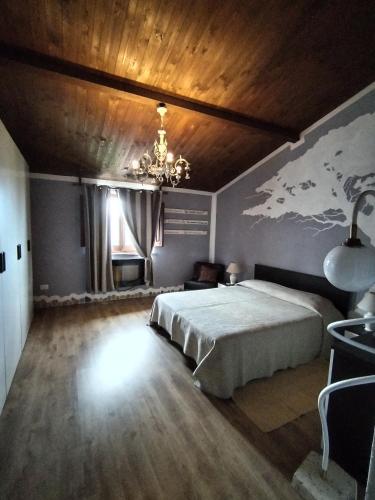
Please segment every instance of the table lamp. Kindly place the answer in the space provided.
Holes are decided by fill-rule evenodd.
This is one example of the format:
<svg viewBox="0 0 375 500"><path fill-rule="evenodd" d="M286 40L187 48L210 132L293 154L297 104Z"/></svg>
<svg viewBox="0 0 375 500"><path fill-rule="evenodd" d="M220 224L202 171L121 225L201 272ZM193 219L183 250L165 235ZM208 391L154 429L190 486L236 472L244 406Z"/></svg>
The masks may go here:
<svg viewBox="0 0 375 500"><path fill-rule="evenodd" d="M240 267L237 263L233 262L231 262L226 269L227 273L230 273L230 282L232 285L236 283L237 279L236 275L240 273L241 271Z"/></svg>
<svg viewBox="0 0 375 500"><path fill-rule="evenodd" d="M324 261L324 273L327 278L333 285L342 290L355 292L367 290L375 283L375 249L364 246L359 238L357 238L357 219L360 202L369 194L375 196L375 190L366 190L360 194L354 205L349 238L339 246L332 249L327 255Z"/></svg>
<svg viewBox="0 0 375 500"><path fill-rule="evenodd" d="M357 304L357 307L362 310L365 314L362 316L365 318L371 317L375 316L375 292L373 291L367 291L361 301ZM375 331L375 323L367 323L365 326L365 330L368 331Z"/></svg>

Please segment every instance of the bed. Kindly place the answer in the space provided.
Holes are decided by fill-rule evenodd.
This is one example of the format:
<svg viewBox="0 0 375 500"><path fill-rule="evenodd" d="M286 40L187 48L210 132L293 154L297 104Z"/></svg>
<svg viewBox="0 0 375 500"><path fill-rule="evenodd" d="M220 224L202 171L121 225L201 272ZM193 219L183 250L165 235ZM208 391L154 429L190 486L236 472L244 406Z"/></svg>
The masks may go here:
<svg viewBox="0 0 375 500"><path fill-rule="evenodd" d="M195 384L202 390L221 398L230 398L235 388L242 386L252 379L270 376L276 371L308 362L328 349L328 338L325 334L327 324L342 318L349 308L350 294L337 290L323 278L265 266L255 265L254 280L245 280L236 286L205 290L163 294L156 297L151 311L150 324L163 328L183 349L184 353L196 360L197 366L193 374Z"/></svg>

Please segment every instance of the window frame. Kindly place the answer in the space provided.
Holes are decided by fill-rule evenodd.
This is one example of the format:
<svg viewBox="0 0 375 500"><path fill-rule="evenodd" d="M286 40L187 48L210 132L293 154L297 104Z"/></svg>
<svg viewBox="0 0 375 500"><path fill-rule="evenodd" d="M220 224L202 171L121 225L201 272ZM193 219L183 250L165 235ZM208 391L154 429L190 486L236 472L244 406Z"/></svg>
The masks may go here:
<svg viewBox="0 0 375 500"><path fill-rule="evenodd" d="M126 229L127 223L124 215L121 210L117 223L118 224L119 240L119 245L113 245L111 241L111 254L123 254L135 256L139 256L134 245L131 243L127 242L126 235ZM113 190L110 195L111 197L120 199L119 198L117 190ZM111 204L110 206L110 221L111 227L113 223L111 211ZM111 233L111 239L112 241L112 231Z"/></svg>

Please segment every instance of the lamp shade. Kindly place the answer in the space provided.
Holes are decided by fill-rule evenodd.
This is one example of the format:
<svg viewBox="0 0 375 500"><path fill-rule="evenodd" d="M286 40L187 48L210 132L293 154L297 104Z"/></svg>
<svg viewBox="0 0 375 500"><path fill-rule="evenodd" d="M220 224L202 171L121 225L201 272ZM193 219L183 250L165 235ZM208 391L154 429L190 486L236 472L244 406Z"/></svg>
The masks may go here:
<svg viewBox="0 0 375 500"><path fill-rule="evenodd" d="M364 246L348 246L344 245L333 248L327 255L324 261L324 273L327 278L333 285L342 290L356 292L368 289L375 283L375 250Z"/></svg>
<svg viewBox="0 0 375 500"><path fill-rule="evenodd" d="M366 293L362 299L357 305L358 308L366 312L375 313L375 292L370 291Z"/></svg>
<svg viewBox="0 0 375 500"><path fill-rule="evenodd" d="M233 274L237 274L241 272L239 264L235 263L236 262L231 262L228 266L226 270L229 273Z"/></svg>

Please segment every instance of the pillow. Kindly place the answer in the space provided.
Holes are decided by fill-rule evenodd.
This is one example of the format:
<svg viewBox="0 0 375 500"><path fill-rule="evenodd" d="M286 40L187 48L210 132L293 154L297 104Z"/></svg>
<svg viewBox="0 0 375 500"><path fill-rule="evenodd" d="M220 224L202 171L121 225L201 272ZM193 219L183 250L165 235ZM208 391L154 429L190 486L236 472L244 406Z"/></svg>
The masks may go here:
<svg viewBox="0 0 375 500"><path fill-rule="evenodd" d="M342 317L341 313L336 310L329 300L318 295L312 293L289 288L275 283L254 279L252 280L246 280L238 283L238 285L253 289L270 295L276 298L287 301L314 311L322 315L329 308L334 309L335 313Z"/></svg>
<svg viewBox="0 0 375 500"><path fill-rule="evenodd" d="M199 274L197 281L202 282L209 282L216 283L218 279L218 270L214 268L208 266L202 265L200 269Z"/></svg>
<svg viewBox="0 0 375 500"><path fill-rule="evenodd" d="M322 297L316 294L293 289L274 283L256 279L252 280L246 280L238 283L238 285L262 292L276 298L304 307L317 313L322 318L324 329L321 348L321 353L329 360L330 344L330 337L326 332L328 325L333 322L344 319L343 316L328 299Z"/></svg>

